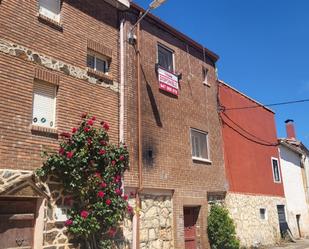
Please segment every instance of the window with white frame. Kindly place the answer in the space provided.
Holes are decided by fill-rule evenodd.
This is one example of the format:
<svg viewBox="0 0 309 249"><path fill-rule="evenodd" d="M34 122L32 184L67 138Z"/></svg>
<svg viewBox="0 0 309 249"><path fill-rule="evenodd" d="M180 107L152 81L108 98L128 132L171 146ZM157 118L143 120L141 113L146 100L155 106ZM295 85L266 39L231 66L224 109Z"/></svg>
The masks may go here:
<svg viewBox="0 0 309 249"><path fill-rule="evenodd" d="M266 208L260 208L260 219L265 220L267 219L267 213Z"/></svg>
<svg viewBox="0 0 309 249"><path fill-rule="evenodd" d="M41 81L36 81L34 82L33 93L33 107L32 120L32 124L35 125L52 128L56 127L55 126L55 118L56 98L57 86L52 84Z"/></svg>
<svg viewBox="0 0 309 249"><path fill-rule="evenodd" d="M57 22L60 22L60 16L61 0L39 0L39 13Z"/></svg>
<svg viewBox="0 0 309 249"><path fill-rule="evenodd" d="M200 160L209 161L209 156L208 139L208 135L206 132L202 132L195 129L192 129L190 130L191 134L191 138L192 154L192 158L195 160Z"/></svg>
<svg viewBox="0 0 309 249"><path fill-rule="evenodd" d="M99 72L101 72L107 74L108 74L109 70L109 63L108 59L101 55L92 51L88 51L87 58L87 67Z"/></svg>
<svg viewBox="0 0 309 249"><path fill-rule="evenodd" d="M279 162L277 158L273 158L273 156L271 159L272 163L272 167L274 182L279 182L277 183L281 182L280 171L279 166Z"/></svg>
<svg viewBox="0 0 309 249"><path fill-rule="evenodd" d="M173 51L161 45L158 45L158 65L163 68L169 71L173 72L174 70L174 55Z"/></svg>

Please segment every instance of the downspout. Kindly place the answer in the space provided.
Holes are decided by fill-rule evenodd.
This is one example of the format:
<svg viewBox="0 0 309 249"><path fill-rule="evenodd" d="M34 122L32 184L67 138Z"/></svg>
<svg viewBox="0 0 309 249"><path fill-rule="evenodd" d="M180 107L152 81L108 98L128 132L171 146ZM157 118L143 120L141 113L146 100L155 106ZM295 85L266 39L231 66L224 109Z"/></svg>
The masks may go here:
<svg viewBox="0 0 309 249"><path fill-rule="evenodd" d="M122 19L120 23L120 90L119 117L119 141L120 143L124 143L124 82L125 78L124 77L125 72L124 61L124 19Z"/></svg>
<svg viewBox="0 0 309 249"><path fill-rule="evenodd" d="M143 187L142 163L142 132L141 111L141 71L140 66L141 68L140 57L140 23L138 23L136 31L136 38L137 46L136 50L137 60L137 100L138 128L138 190L136 196L137 213L136 218L136 249L140 249L140 217L139 212L141 208L141 204L140 193L142 191Z"/></svg>

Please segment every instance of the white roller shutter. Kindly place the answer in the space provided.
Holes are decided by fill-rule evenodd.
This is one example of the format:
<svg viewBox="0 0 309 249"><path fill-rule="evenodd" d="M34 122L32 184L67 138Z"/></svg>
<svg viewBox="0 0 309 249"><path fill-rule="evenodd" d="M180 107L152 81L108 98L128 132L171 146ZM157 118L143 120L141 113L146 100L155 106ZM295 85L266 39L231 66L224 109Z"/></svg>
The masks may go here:
<svg viewBox="0 0 309 249"><path fill-rule="evenodd" d="M60 21L60 0L39 0L39 10L40 14L41 14L58 22Z"/></svg>
<svg viewBox="0 0 309 249"><path fill-rule="evenodd" d="M35 126L36 125L53 128L55 125L55 113L56 91L56 86L48 83L42 82L35 82L34 84L33 95L33 113L32 122Z"/></svg>

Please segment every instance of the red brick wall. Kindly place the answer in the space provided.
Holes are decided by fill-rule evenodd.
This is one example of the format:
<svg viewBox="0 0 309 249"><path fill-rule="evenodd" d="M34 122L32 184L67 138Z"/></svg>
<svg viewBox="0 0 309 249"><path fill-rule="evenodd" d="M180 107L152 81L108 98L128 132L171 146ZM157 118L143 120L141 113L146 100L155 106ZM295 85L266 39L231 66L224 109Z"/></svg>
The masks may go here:
<svg viewBox="0 0 309 249"><path fill-rule="evenodd" d="M272 170L271 157L279 158L278 150L278 146L266 146L268 145L277 144L277 137L274 117L274 113L264 108L259 108L236 110L228 110L229 108L253 106L258 104L224 84L220 84L219 90L221 105L228 109L221 114L223 121L223 133L226 171L230 191L251 194L258 194L280 196L284 196L283 187L282 183L274 183Z"/></svg>
<svg viewBox="0 0 309 249"><path fill-rule="evenodd" d="M221 126L217 111L217 85L214 65L206 58L206 62L203 61L203 53L190 46L186 47L186 42L178 39L158 26L145 20L141 26L141 60L142 76L141 87L143 163L143 188L153 188L170 189L174 191L173 199L174 209L174 228L175 248L184 248L183 225L183 207L188 205L201 206L202 227L200 227L199 241L201 242L201 248L207 248L206 228L207 206L207 191L223 191L225 187L225 180ZM128 62L126 76L128 86L127 90L128 124L127 142L129 143L131 159L131 169L125 177L125 186L137 186L137 115L136 88L137 84L136 71L136 58L132 45L126 45ZM155 70L155 65L157 61L157 49L158 41L174 51L176 71L183 73L178 97L174 97L159 90L159 85ZM191 151L190 127L209 132L209 141L211 164L192 161ZM209 79L210 87L203 84L202 66L209 68ZM147 150L153 150L153 160L147 158Z"/></svg>
<svg viewBox="0 0 309 249"><path fill-rule="evenodd" d="M111 74L115 84L118 80L118 17L117 10L103 1L81 1L63 1L61 12L61 18L64 29L60 30L40 21L37 16L38 10L37 1L20 1L2 0L0 6L0 37L9 41L50 57L81 68L86 69L87 39L93 40L112 50ZM32 133L30 127L32 120L32 93L34 78L34 68L38 66L34 63L0 52L0 81L1 85L0 98L0 111L1 115L0 122L0 168L25 169L33 169L41 165L40 152L49 148L56 149L58 142L56 137L48 137L47 133L42 136ZM61 73L47 70L59 76L60 81L57 97L56 124L58 133L76 126L81 113L85 111L97 116L99 120L105 120L109 122L111 127L110 134L112 142L118 142L118 93L98 84L93 84Z"/></svg>

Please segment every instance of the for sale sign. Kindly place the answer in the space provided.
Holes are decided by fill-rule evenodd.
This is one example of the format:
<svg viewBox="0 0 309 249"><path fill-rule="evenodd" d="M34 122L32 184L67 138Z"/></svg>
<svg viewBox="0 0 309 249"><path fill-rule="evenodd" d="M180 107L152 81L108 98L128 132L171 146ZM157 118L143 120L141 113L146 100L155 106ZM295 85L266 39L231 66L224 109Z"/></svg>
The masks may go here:
<svg viewBox="0 0 309 249"><path fill-rule="evenodd" d="M161 89L165 91L175 95L178 96L179 89L178 82L178 77L172 73L165 70L159 67L158 69L159 87Z"/></svg>

